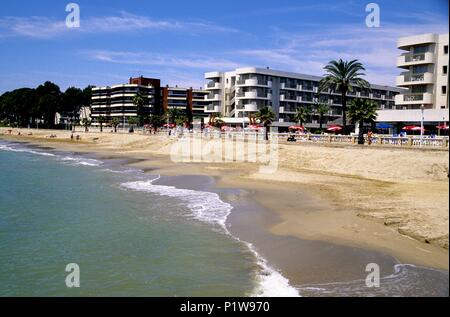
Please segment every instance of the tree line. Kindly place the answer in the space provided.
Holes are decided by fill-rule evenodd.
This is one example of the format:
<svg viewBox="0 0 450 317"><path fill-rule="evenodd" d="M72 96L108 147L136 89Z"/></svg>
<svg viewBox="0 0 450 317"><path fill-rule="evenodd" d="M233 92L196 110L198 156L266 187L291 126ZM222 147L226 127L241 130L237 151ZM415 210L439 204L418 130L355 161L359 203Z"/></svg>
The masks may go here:
<svg viewBox="0 0 450 317"><path fill-rule="evenodd" d="M36 88L21 88L6 92L0 96L0 125L15 127L34 127L56 128L55 117L56 113L62 114L61 116L69 118L70 122L74 123L79 121L80 111L81 107L90 105L92 86L88 86L83 89L72 87L67 88L63 93L59 86L47 80L44 84L40 85Z"/></svg>

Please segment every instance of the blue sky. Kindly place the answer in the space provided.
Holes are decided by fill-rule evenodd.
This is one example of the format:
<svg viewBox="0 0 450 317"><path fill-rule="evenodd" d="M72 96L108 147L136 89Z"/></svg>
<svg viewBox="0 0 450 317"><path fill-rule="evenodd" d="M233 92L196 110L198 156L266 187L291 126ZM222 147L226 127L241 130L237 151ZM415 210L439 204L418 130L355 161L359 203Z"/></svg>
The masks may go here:
<svg viewBox="0 0 450 317"><path fill-rule="evenodd" d="M0 9L0 92L22 87L34 87L49 79L65 89L70 86L108 85L126 82L129 77L141 75L163 79L162 84L199 87L204 83L204 71L230 70L236 67L257 66L322 76L324 64L333 59L359 59L366 67L367 79L376 84L394 85L395 77L399 72L395 66L397 54L396 43L398 37L423 33L448 33L448 0L413 1L409 0L375 1L381 8L381 28L367 28L365 24L365 7L371 1L358 1L242 0L212 1L194 0L186 1L122 0L74 0L81 8L81 28L69 30L65 25L67 1L56 0L24 1L2 2Z"/></svg>

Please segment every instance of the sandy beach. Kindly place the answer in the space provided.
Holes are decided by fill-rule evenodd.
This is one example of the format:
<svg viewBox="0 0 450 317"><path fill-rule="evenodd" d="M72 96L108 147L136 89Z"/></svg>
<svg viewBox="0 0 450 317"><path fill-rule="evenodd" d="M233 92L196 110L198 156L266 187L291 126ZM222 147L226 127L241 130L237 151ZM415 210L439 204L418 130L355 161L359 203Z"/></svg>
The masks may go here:
<svg viewBox="0 0 450 317"><path fill-rule="evenodd" d="M175 163L170 159L171 148L176 139L161 135L98 133L77 132L81 137L80 141L71 140L69 131L62 131L14 129L10 135L5 128L0 128L0 138L63 150L85 153L92 153L103 158L124 158L131 165L153 173L169 176L192 175L207 175L214 178L218 189L236 188L241 190L239 195L220 192L223 199L240 204L245 200L255 204L245 217L231 218L231 228L247 238L259 248L269 261L273 261L294 283L301 284L321 281L319 267L311 268L311 264L328 257L330 265L338 264L333 252L318 254L306 262L291 252L297 248L314 250L311 245L300 247L300 241L330 244L336 247L341 258L355 250L365 250L376 253L380 261L390 262L394 259L401 263L408 263L448 270L448 214L449 210L448 151L348 146L328 146L309 144L279 145L279 159L277 172L270 174L261 173L257 163L222 163L189 162ZM360 258L361 265L371 257L366 254ZM322 276L322 280L329 281L337 278L332 276ZM347 272L349 280L354 277L351 272Z"/></svg>

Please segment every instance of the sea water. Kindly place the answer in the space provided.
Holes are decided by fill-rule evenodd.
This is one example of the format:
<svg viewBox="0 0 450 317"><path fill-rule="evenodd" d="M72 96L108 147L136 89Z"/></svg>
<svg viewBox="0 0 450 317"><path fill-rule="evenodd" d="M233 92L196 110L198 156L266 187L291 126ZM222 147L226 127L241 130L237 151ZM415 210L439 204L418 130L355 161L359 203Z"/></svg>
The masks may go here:
<svg viewBox="0 0 450 317"><path fill-rule="evenodd" d="M0 296L248 296L255 295L294 296L299 294L278 271L272 269L256 252L253 246L230 235L224 223L233 206L220 200L218 194L153 184L159 175L148 175L136 170L114 168L99 160L72 154L32 148L20 144L0 141ZM69 288L66 284L66 265L76 263L80 270L80 287Z"/></svg>

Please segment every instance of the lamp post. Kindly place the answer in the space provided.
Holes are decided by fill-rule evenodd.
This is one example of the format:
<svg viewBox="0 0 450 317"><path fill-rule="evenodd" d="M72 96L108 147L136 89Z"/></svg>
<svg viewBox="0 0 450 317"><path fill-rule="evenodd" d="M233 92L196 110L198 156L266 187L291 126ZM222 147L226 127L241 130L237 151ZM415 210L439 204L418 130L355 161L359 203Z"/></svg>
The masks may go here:
<svg viewBox="0 0 450 317"><path fill-rule="evenodd" d="M421 139L423 138L424 126L424 106L422 103L421 108Z"/></svg>

